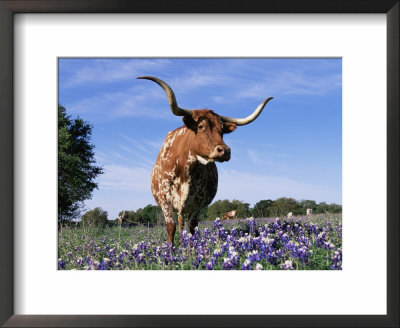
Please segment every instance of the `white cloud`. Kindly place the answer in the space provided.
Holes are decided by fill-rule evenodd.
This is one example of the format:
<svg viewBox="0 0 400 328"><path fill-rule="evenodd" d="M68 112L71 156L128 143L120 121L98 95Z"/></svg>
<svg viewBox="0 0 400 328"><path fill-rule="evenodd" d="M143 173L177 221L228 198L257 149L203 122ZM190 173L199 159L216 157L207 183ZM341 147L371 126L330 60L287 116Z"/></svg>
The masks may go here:
<svg viewBox="0 0 400 328"><path fill-rule="evenodd" d="M135 163L135 165L139 165L147 167L154 164L155 160L156 159L151 159L147 157L149 155L144 155L137 151L136 151L129 147L122 145L118 145L118 148L122 149L125 153L129 153L131 155L129 159L126 159L130 162Z"/></svg>
<svg viewBox="0 0 400 328"><path fill-rule="evenodd" d="M326 74L317 76L301 72L292 72L286 71L284 72L280 72L269 77L261 81L254 81L254 83L250 83L244 88L238 92L237 97L240 98L252 98L261 96L266 97L271 95L275 96L284 95L322 95L333 92L340 91L341 83L341 74Z"/></svg>
<svg viewBox="0 0 400 328"><path fill-rule="evenodd" d="M121 137L127 140L138 149L149 154L153 154L154 153L150 151L143 146L143 145L132 138L122 134L120 134Z"/></svg>
<svg viewBox="0 0 400 328"><path fill-rule="evenodd" d="M163 144L163 140L160 139L159 141L145 140L144 142L153 148L159 150Z"/></svg>
<svg viewBox="0 0 400 328"><path fill-rule="evenodd" d="M263 99L269 96L290 95L322 95L340 91L341 85L341 72L337 73L338 61L309 61L302 63L297 61L297 65L278 70L267 70L266 65L257 65L257 60L231 60L233 61L215 62L208 66L202 66L168 82L173 88L181 93L190 92L194 89L204 87L202 86L215 87L217 93L210 98L216 103L221 104L234 104L238 99L247 98ZM335 73L332 73L332 69L335 69ZM246 72L245 74L237 72Z"/></svg>
<svg viewBox="0 0 400 328"><path fill-rule="evenodd" d="M143 192L150 191L150 184L151 168L150 166L146 168L140 167L126 167L126 166L111 164L113 165L104 165L104 174L101 175L98 181L99 189L118 191L118 192L125 191L134 191Z"/></svg>
<svg viewBox="0 0 400 328"><path fill-rule="evenodd" d="M90 115L96 116L104 120L132 117L144 117L167 120L171 120L175 117L172 115L165 97L162 93L151 90L144 91L142 86L121 91L110 93L104 93L91 97L84 98L76 102L64 104L67 107L69 113L81 115L90 113ZM148 103L148 99L159 99L161 100L160 104L149 106Z"/></svg>
<svg viewBox="0 0 400 328"><path fill-rule="evenodd" d="M125 80L133 79L141 75L146 71L155 68L160 69L166 65L168 65L170 61L166 59L135 59L127 61L128 60L114 59L94 59L86 62L91 64L89 65L84 65L78 69L77 68L71 76L60 85L64 88L78 87L83 84L92 83L108 83L117 82Z"/></svg>
<svg viewBox="0 0 400 328"><path fill-rule="evenodd" d="M232 81L232 77L230 77L225 70L219 72L214 69L214 67L208 67L204 69L198 69L193 71L189 71L189 73L176 78L169 82L173 88L173 90L178 90L182 93L190 91L194 89L199 88L205 86L224 86L231 81Z"/></svg>
<svg viewBox="0 0 400 328"><path fill-rule="evenodd" d="M251 150L247 150L248 156L252 163L257 164L261 161L260 160L256 152Z"/></svg>

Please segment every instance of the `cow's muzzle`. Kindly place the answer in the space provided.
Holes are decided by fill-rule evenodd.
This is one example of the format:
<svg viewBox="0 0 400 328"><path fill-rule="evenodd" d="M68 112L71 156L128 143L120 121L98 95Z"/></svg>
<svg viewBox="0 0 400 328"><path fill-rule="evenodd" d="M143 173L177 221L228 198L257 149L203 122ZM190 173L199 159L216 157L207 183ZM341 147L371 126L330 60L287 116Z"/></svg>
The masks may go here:
<svg viewBox="0 0 400 328"><path fill-rule="evenodd" d="M229 161L230 160L231 152L230 148L228 146L224 145L217 145L214 149L210 157L219 162Z"/></svg>

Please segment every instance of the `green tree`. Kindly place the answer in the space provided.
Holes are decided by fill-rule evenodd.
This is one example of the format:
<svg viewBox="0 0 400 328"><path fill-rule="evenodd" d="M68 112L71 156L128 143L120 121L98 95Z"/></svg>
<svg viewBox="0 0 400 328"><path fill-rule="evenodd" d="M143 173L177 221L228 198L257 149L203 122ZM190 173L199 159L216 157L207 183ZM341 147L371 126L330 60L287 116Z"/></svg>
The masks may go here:
<svg viewBox="0 0 400 328"><path fill-rule="evenodd" d="M250 217L250 205L249 203L245 203L241 201L237 200L232 200L231 204L230 204L229 208L224 214L229 211L233 210L237 210L237 217L240 218L245 218Z"/></svg>
<svg viewBox="0 0 400 328"><path fill-rule="evenodd" d="M302 210L298 202L294 199L292 198L282 197L277 199L276 199L270 207L272 216L283 216L287 215L287 213L291 212L295 215L303 213L302 212Z"/></svg>
<svg viewBox="0 0 400 328"><path fill-rule="evenodd" d="M95 166L94 153L94 145L90 144L92 129L91 125L79 118L73 119L68 115L64 107L59 105L58 108L58 218L59 222L71 220L79 215L84 201L91 198L92 192L98 185L93 181L99 174L103 173L101 167Z"/></svg>
<svg viewBox="0 0 400 328"><path fill-rule="evenodd" d="M299 203L299 204L302 209L303 210L301 214L306 214L306 210L308 209L312 209L314 213L315 212L317 208L317 203L313 200L301 200Z"/></svg>
<svg viewBox="0 0 400 328"><path fill-rule="evenodd" d="M132 223L134 222L135 212L133 211L125 210L118 212L118 217L116 220L118 221L118 218L123 218L122 219L122 224L127 224Z"/></svg>
<svg viewBox="0 0 400 328"><path fill-rule="evenodd" d="M237 200L230 201L226 199L224 200L218 200L209 206L207 211L207 215L209 219L215 220L216 216L221 218L226 212L233 210L237 210L237 217L240 218L245 218L249 216L250 216L249 206L250 204Z"/></svg>
<svg viewBox="0 0 400 328"><path fill-rule="evenodd" d="M144 223L144 219L143 210L144 209L140 208L136 210L133 215L133 222L138 223Z"/></svg>
<svg viewBox="0 0 400 328"><path fill-rule="evenodd" d="M273 203L273 201L269 199L267 200L262 200L256 203L252 209L251 211L251 215L256 218L270 217L271 215L271 207Z"/></svg>
<svg viewBox="0 0 400 328"><path fill-rule="evenodd" d="M199 214L199 221L204 221L209 219L207 214L208 212L208 207L206 207L202 209Z"/></svg>
<svg viewBox="0 0 400 328"><path fill-rule="evenodd" d="M328 212L331 213L341 213L342 211L342 206L334 203L328 205Z"/></svg>
<svg viewBox="0 0 400 328"><path fill-rule="evenodd" d="M215 220L215 218L219 217L221 218L228 210L230 203L227 199L225 200L218 200L216 201L208 207L208 210L207 215L210 219Z"/></svg>
<svg viewBox="0 0 400 328"><path fill-rule="evenodd" d="M160 210L158 206L154 206L150 204L143 208L143 217L145 222L148 223L156 224L158 220L157 212L161 211Z"/></svg>
<svg viewBox="0 0 400 328"><path fill-rule="evenodd" d="M316 210L315 209L314 213L324 213L324 212L329 210L329 207L327 203L326 202L322 202L318 204Z"/></svg>
<svg viewBox="0 0 400 328"><path fill-rule="evenodd" d="M92 210L87 212L82 216L81 221L83 226L105 226L108 222L108 213L100 208L101 207L97 207Z"/></svg>

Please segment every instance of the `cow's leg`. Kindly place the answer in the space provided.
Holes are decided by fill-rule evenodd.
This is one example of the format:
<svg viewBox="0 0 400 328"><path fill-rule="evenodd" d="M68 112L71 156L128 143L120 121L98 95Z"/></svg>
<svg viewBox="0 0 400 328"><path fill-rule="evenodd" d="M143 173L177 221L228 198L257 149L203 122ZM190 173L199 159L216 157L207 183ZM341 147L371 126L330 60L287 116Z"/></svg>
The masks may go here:
<svg viewBox="0 0 400 328"><path fill-rule="evenodd" d="M175 230L176 232L176 227L175 223L171 218L171 221L167 221L166 219L166 225L168 236L168 242L172 244L173 244L174 240Z"/></svg>
<svg viewBox="0 0 400 328"><path fill-rule="evenodd" d="M200 211L199 211L192 213L192 215L190 217L189 226L189 230L192 235L193 235L196 227L197 227L198 223L198 216Z"/></svg>
<svg viewBox="0 0 400 328"><path fill-rule="evenodd" d="M183 233L182 232L184 226L184 222L182 216L182 214L178 214L178 221L179 229L179 233Z"/></svg>
<svg viewBox="0 0 400 328"><path fill-rule="evenodd" d="M173 244L175 232L176 230L176 225L172 217L172 212L173 214L172 207L165 203L161 203L163 204L160 204L165 219L167 232L168 236L168 242L172 244Z"/></svg>

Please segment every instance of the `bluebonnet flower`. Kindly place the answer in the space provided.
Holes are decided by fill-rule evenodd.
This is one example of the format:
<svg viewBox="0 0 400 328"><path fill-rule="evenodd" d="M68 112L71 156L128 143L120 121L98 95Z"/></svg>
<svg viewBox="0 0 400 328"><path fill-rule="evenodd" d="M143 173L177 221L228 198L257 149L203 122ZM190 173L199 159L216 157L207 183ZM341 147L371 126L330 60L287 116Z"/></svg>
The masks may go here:
<svg viewBox="0 0 400 328"><path fill-rule="evenodd" d="M323 247L326 249L330 249L334 248L334 243L333 245L330 241L326 241L323 243Z"/></svg>
<svg viewBox="0 0 400 328"><path fill-rule="evenodd" d="M280 239L282 243L287 243L289 241L289 237L288 234L283 232L284 231L279 231L279 233L278 234Z"/></svg>
<svg viewBox="0 0 400 328"><path fill-rule="evenodd" d="M234 247L231 246L228 251L229 261L233 264L231 265L236 266L238 264L239 260L239 254L235 251Z"/></svg>
<svg viewBox="0 0 400 328"><path fill-rule="evenodd" d="M230 262L229 258L224 258L224 262L222 266L222 269L227 270L231 270L233 268L233 264Z"/></svg>
<svg viewBox="0 0 400 328"><path fill-rule="evenodd" d="M247 219L248 221L249 230L252 235L256 230L256 223L254 218L252 217L251 217Z"/></svg>
<svg viewBox="0 0 400 328"><path fill-rule="evenodd" d="M308 250L306 246L301 246L303 247L298 247L296 251L296 255L304 265L306 262L307 264L309 255Z"/></svg>
<svg viewBox="0 0 400 328"><path fill-rule="evenodd" d="M324 244L326 235L325 232L322 232L317 235L316 244L318 246L322 246Z"/></svg>
<svg viewBox="0 0 400 328"><path fill-rule="evenodd" d="M66 263L67 262L63 261L60 257L58 260L58 269L65 269Z"/></svg>
<svg viewBox="0 0 400 328"><path fill-rule="evenodd" d="M112 249L109 249L107 254L109 258L110 257L114 257L116 254L116 250L114 248L110 248Z"/></svg>
<svg viewBox="0 0 400 328"><path fill-rule="evenodd" d="M138 264L143 263L143 264L145 263L144 254L142 253L138 253L136 256L136 261Z"/></svg>
<svg viewBox="0 0 400 328"><path fill-rule="evenodd" d="M261 259L260 255L257 250L252 250L254 251L250 252L247 254L247 258L251 263L260 261Z"/></svg>
<svg viewBox="0 0 400 328"><path fill-rule="evenodd" d="M205 264L207 265L205 265L207 270L213 270L214 269L214 265L212 261L210 261Z"/></svg>
<svg viewBox="0 0 400 328"><path fill-rule="evenodd" d="M238 234L238 232L236 228L232 228L230 232L230 236L236 237Z"/></svg>
<svg viewBox="0 0 400 328"><path fill-rule="evenodd" d="M292 261L288 260L286 260L285 263L281 264L280 268L284 270L293 270L293 265Z"/></svg>
<svg viewBox="0 0 400 328"><path fill-rule="evenodd" d="M82 266L84 262L82 258L78 258L76 261L76 265L78 266Z"/></svg>
<svg viewBox="0 0 400 328"><path fill-rule="evenodd" d="M251 270L251 264L250 260L246 259L243 263L241 267L242 270Z"/></svg>
<svg viewBox="0 0 400 328"><path fill-rule="evenodd" d="M220 248L216 248L213 252L213 257L216 258L218 258L221 254L222 256L222 250Z"/></svg>
<svg viewBox="0 0 400 328"><path fill-rule="evenodd" d="M332 263L330 267L331 270L341 270L342 268L342 251L340 250L335 250L332 259Z"/></svg>
<svg viewBox="0 0 400 328"><path fill-rule="evenodd" d="M122 250L119 255L118 257L118 261L121 263L123 263L125 257L126 258L128 256L129 252L126 250Z"/></svg>
<svg viewBox="0 0 400 328"><path fill-rule="evenodd" d="M255 269L258 270L263 270L263 266L259 263L258 262L255 266Z"/></svg>

